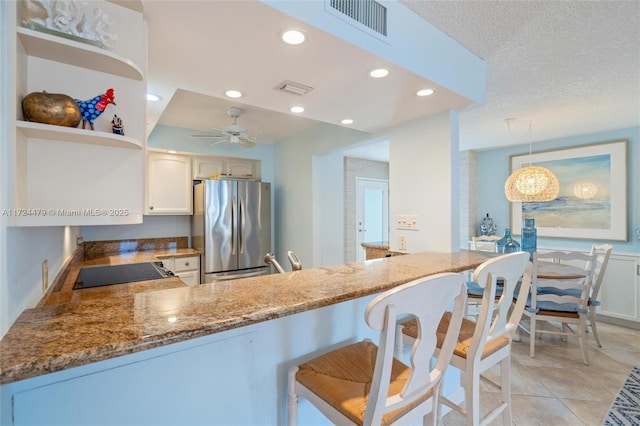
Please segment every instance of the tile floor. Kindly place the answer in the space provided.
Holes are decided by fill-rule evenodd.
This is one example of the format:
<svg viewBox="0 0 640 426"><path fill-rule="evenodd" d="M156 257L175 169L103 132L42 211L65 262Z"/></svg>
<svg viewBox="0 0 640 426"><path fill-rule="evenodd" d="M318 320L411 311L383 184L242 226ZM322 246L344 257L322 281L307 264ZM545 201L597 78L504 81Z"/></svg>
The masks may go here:
<svg viewBox="0 0 640 426"><path fill-rule="evenodd" d="M524 426L601 425L610 405L618 391L625 381L633 366L640 366L640 331L598 322L598 327L602 348L598 348L591 333L586 334L590 365L583 364L577 339L570 337L565 343L560 336L545 334L535 343L535 358L529 358L529 339L527 333L521 333L521 342L513 342L512 353L512 411L514 424ZM481 382L481 411L483 415L498 405L497 388ZM465 425L465 417L456 412L450 412L442 419L445 426ZM499 371L495 367L486 375L494 381L499 381ZM503 425L501 416L491 425Z"/></svg>

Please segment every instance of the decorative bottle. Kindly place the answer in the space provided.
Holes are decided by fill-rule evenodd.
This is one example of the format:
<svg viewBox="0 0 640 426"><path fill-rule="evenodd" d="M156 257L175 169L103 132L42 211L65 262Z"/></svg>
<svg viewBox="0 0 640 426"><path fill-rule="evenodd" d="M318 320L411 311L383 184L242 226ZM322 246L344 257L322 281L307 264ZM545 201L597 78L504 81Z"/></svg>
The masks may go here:
<svg viewBox="0 0 640 426"><path fill-rule="evenodd" d="M504 254L509 253L516 252L520 250L520 245L517 241L512 238L510 228L505 228L505 233L503 237L496 242L496 252Z"/></svg>
<svg viewBox="0 0 640 426"><path fill-rule="evenodd" d="M489 213L487 213L485 218L483 218L483 219L480 226L480 231L481 235L483 235L490 236L495 235L497 228L495 224L493 219L489 216Z"/></svg>
<svg viewBox="0 0 640 426"><path fill-rule="evenodd" d="M537 248L537 230L535 227L535 220L532 218L527 218L523 220L523 225L521 230L522 234L522 250L530 253L530 260L534 259L533 258L533 254Z"/></svg>

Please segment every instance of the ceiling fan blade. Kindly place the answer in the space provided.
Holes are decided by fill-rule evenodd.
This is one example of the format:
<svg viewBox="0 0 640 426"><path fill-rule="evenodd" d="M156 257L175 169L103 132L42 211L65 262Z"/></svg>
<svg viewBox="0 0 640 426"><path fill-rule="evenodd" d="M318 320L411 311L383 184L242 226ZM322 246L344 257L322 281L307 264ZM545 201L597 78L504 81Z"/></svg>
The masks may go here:
<svg viewBox="0 0 640 426"><path fill-rule="evenodd" d="M245 139L241 139L239 143L245 148L251 148L255 146L256 144L253 142L249 140Z"/></svg>
<svg viewBox="0 0 640 426"><path fill-rule="evenodd" d="M192 138L227 138L227 136L225 135L191 135Z"/></svg>
<svg viewBox="0 0 640 426"><path fill-rule="evenodd" d="M228 139L222 139L218 141L216 141L210 144L212 146L213 146L226 142L228 142Z"/></svg>

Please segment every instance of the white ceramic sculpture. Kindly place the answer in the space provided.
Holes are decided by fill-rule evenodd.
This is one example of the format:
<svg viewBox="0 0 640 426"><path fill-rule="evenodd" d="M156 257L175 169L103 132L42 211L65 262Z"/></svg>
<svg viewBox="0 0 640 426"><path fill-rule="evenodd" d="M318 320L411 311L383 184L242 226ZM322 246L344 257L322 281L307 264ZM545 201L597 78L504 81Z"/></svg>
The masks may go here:
<svg viewBox="0 0 640 426"><path fill-rule="evenodd" d="M52 31L68 34L88 40L99 42L104 46L111 47L115 46L113 42L117 39L117 35L110 31L112 24L106 14L98 7L94 8L93 13L88 15L84 10L88 3L81 0L30 0L30 3L38 7L46 14L46 18L38 17L32 17L26 20L24 24L32 24L35 28L42 27Z"/></svg>

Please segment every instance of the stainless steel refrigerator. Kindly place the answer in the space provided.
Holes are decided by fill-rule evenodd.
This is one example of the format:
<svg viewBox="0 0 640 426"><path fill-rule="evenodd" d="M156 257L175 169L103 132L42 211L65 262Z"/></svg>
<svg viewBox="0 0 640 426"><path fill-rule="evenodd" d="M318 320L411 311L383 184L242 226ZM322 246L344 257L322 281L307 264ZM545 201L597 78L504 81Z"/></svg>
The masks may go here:
<svg viewBox="0 0 640 426"><path fill-rule="evenodd" d="M271 183L236 180L205 180L194 186L194 214L192 220L192 246L201 251L201 282L206 283L241 278L270 273L270 266L265 264L264 259L265 254L271 251Z"/></svg>

